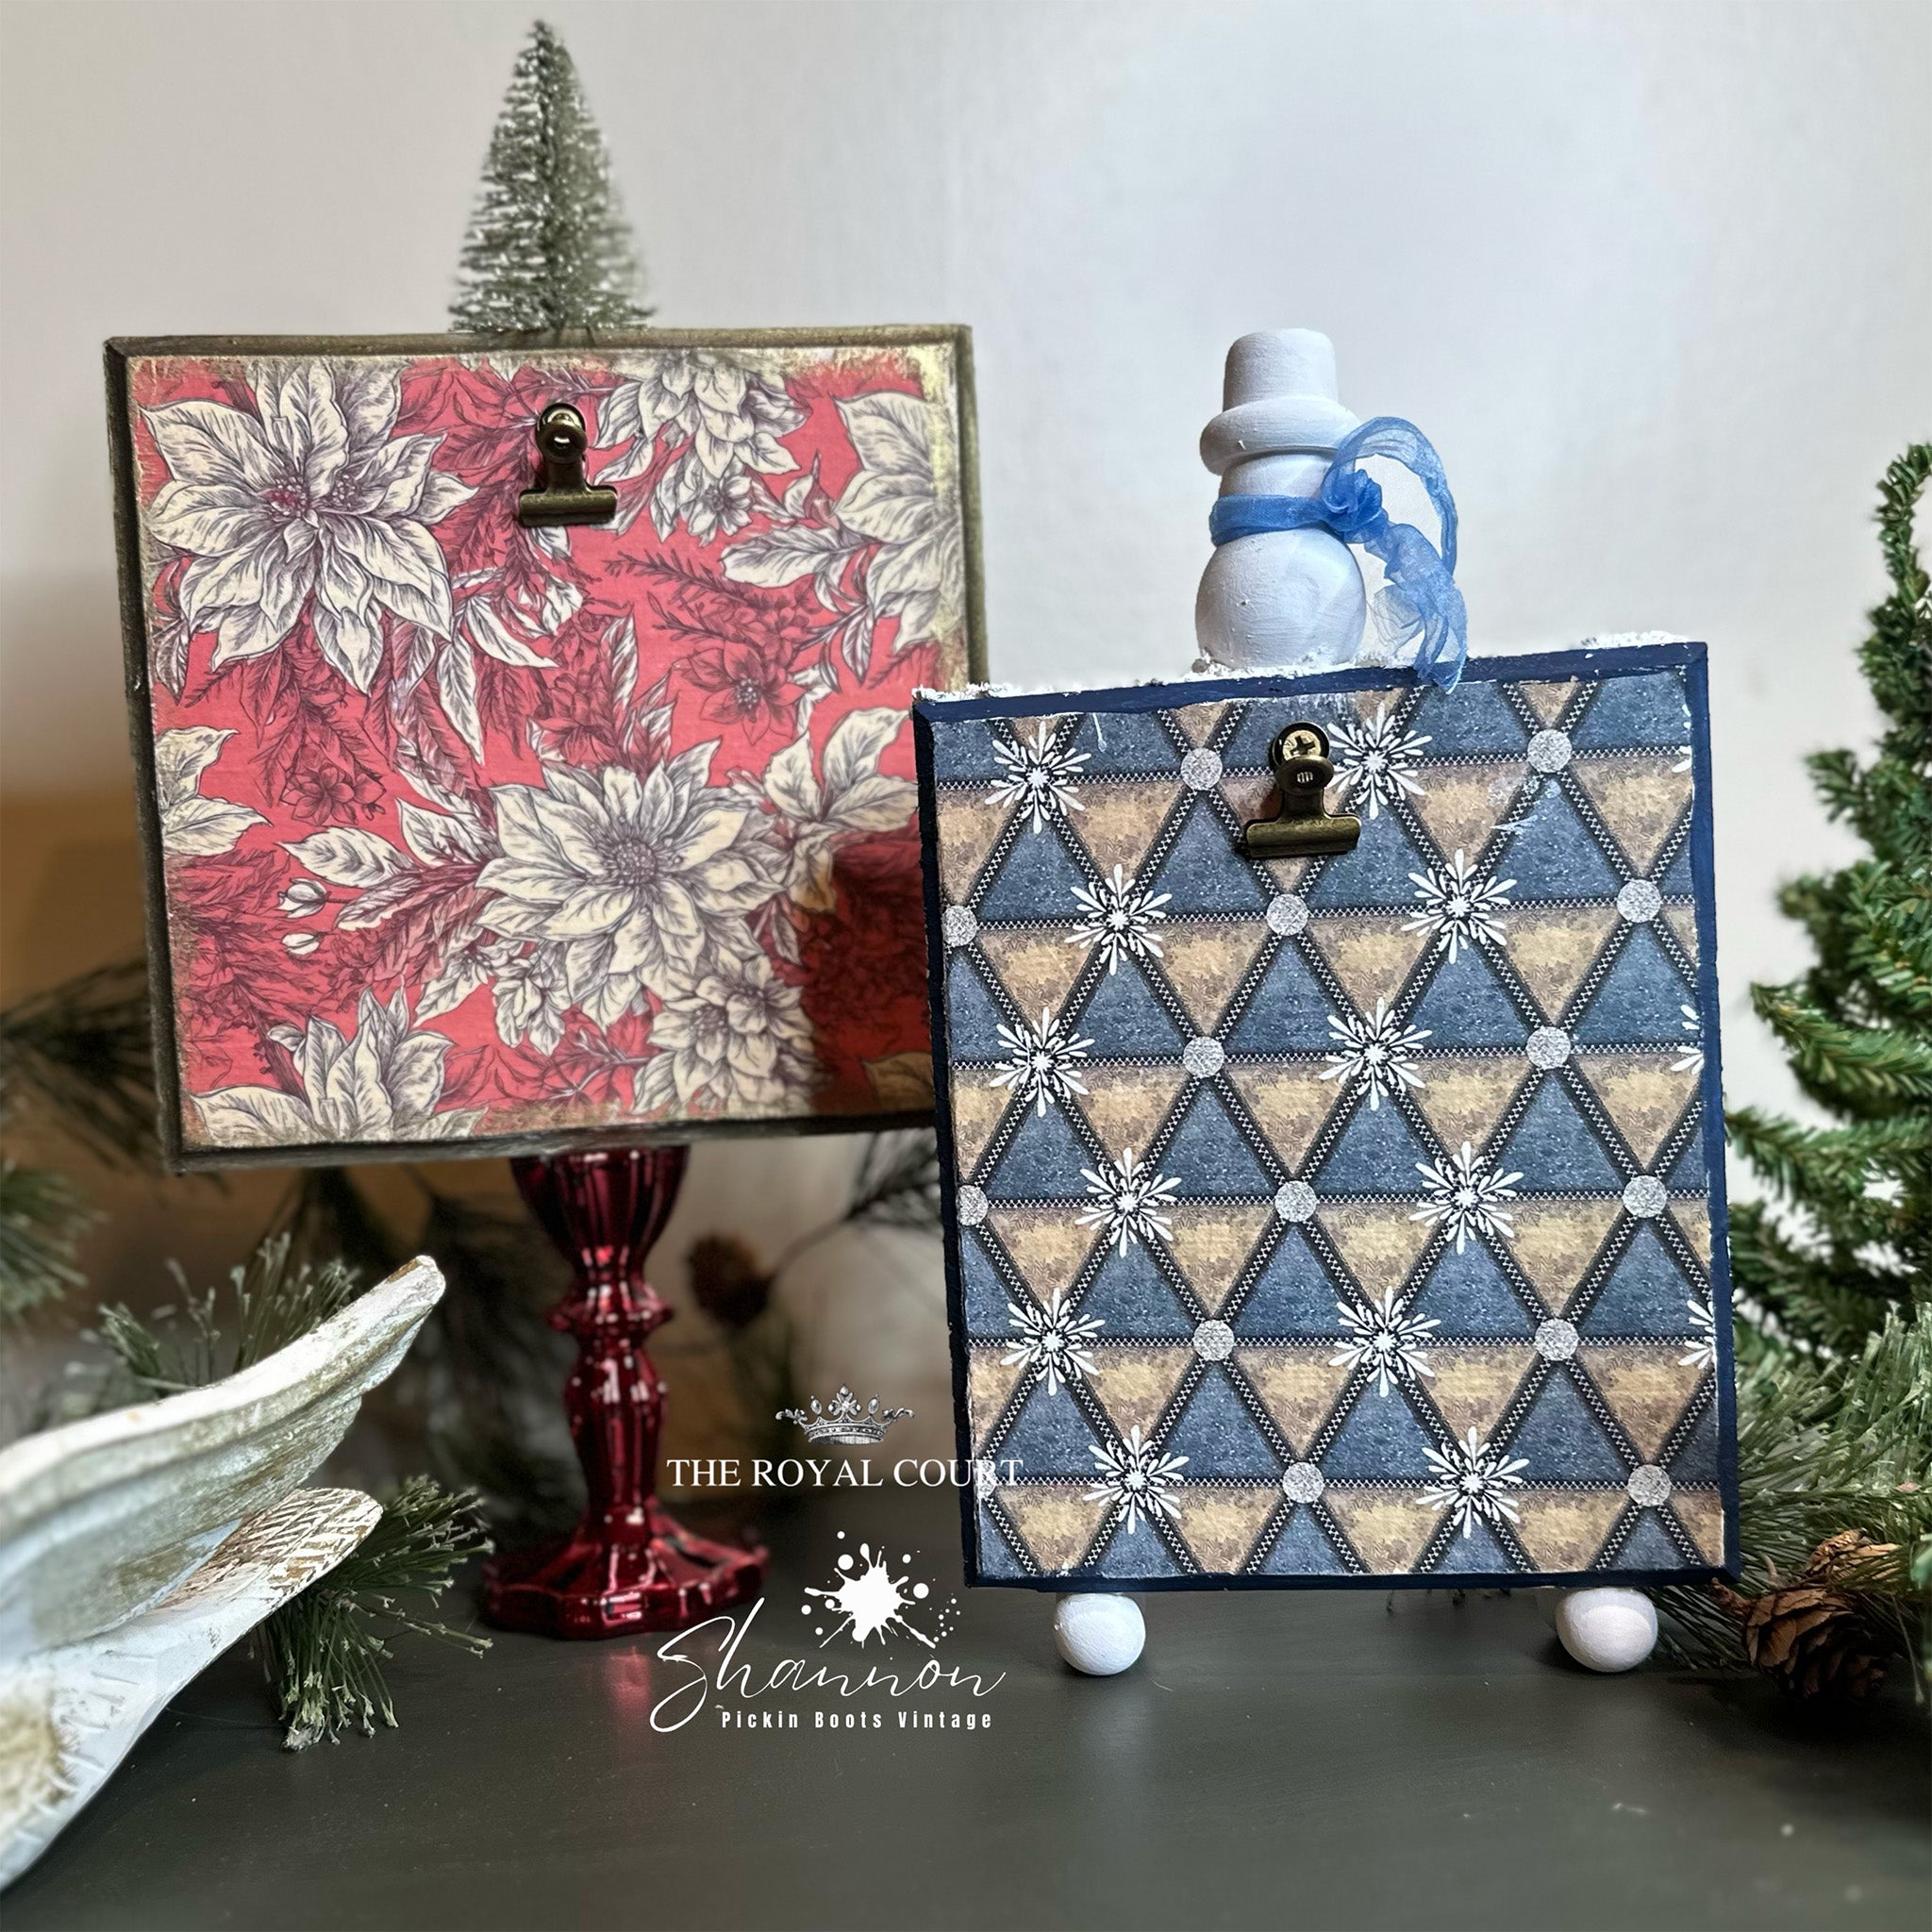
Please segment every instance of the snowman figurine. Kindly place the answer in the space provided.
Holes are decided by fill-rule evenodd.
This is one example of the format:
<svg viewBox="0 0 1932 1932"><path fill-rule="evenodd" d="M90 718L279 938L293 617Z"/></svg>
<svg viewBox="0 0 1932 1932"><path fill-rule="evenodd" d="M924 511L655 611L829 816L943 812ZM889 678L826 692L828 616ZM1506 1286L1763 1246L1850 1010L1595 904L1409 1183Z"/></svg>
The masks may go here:
<svg viewBox="0 0 1932 1932"><path fill-rule="evenodd" d="M1355 663L1364 636L1367 608L1363 575L1349 546L1325 528L1262 531L1217 546L1201 579L1194 616L1203 669L1313 671ZM1202 461L1221 479L1220 495L1312 496L1317 492L1341 441L1359 420L1339 402L1335 353L1328 337L1307 328L1251 332L1235 341L1226 356L1223 410L1208 423L1201 438Z"/></svg>
<svg viewBox="0 0 1932 1932"><path fill-rule="evenodd" d="M1201 657L1194 669L1318 671L1346 667L1359 660L1367 619L1366 585L1350 546L1328 528L1316 525L1237 535L1217 546L1203 575L1196 599L1195 628ZM1278 329L1244 334L1227 352L1222 411L1206 425L1200 443L1203 461L1221 480L1220 496L1316 496L1343 440L1359 425L1339 400L1334 347L1327 337L1311 329ZM1655 1607L1637 1590L1599 1588L1563 1591L1556 1618L1561 1642L1572 1657L1590 1670L1615 1674L1647 1658L1657 1639ZM1096 1592L1060 1597L1053 1625L1058 1648L1070 1668L1090 1675L1113 1675L1130 1668L1142 1653L1146 1635L1140 1608L1129 1596ZM1441 485L1440 465L1412 425L1395 423L1423 447ZM1457 668L1463 644L1459 597L1456 599ZM1395 453L1379 445L1367 454Z"/></svg>

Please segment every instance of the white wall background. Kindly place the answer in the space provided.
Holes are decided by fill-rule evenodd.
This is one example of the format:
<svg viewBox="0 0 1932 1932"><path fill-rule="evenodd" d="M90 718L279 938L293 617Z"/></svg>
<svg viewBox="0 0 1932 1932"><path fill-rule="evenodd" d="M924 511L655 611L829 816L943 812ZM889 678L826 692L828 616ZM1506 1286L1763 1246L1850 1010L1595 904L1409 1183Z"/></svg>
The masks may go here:
<svg viewBox="0 0 1932 1932"><path fill-rule="evenodd" d="M1314 325L1338 341L1346 401L1418 421L1441 450L1463 515L1462 577L1477 648L1522 647L1654 626L1707 638L1713 649L1722 948L1732 1097L1784 1101L1790 1083L1743 1004L1746 982L1797 971L1805 949L1770 903L1777 879L1852 850L1809 802L1800 758L1873 728L1850 649L1882 581L1869 523L1875 476L1906 441L1932 432L1932 186L1926 135L1932 11L1922 0L1548 5L1457 0L1406 4L914 4L907 0L547 5L585 73L668 325L963 321L975 329L991 645L994 675L1101 681L1184 667L1212 485L1193 453L1231 338L1257 325ZM126 771L97 345L110 332L393 331L438 327L487 135L534 3L36 4L6 5L0 495L4 786L13 793L120 785ZM704 1156L723 1194L788 1156Z"/></svg>

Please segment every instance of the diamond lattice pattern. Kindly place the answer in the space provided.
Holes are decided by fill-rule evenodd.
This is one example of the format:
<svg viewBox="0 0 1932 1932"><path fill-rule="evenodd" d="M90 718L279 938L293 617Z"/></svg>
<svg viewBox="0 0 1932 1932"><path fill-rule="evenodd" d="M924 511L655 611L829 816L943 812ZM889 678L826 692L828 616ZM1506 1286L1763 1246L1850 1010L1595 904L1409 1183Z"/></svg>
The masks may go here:
<svg viewBox="0 0 1932 1932"><path fill-rule="evenodd" d="M1720 1474L1722 1289L1713 1313L1695 915L1691 877L1692 734L1681 671L1555 682L1492 682L1047 717L935 719L932 733L970 1433L980 1468L976 1569L983 1579L1507 1575L1704 1572L1724 1559ZM1284 724L1307 716L1330 732L1342 806L1364 821L1355 852L1304 862L1250 862L1235 840L1272 797L1265 748Z"/></svg>

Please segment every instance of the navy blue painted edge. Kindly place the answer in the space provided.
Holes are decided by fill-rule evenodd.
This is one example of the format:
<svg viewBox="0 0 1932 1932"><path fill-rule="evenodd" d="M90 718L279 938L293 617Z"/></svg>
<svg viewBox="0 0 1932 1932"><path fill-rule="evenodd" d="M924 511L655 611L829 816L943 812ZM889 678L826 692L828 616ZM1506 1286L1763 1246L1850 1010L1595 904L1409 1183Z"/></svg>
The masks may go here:
<svg viewBox="0 0 1932 1932"><path fill-rule="evenodd" d="M1698 940L1697 1001L1705 1057L1701 1083L1702 1120L1710 1229L1710 1291L1718 1361L1719 1441L1719 1485L1724 1504L1725 1574L1736 1580L1740 1545L1737 1457L1737 1420L1728 1236L1726 1143L1724 1118L1715 902L1714 822L1708 702L1707 652L1699 644L1686 661L1684 681L1690 718L1693 791L1690 845L1695 926Z"/></svg>
<svg viewBox="0 0 1932 1932"><path fill-rule="evenodd" d="M1572 649L1469 660L1462 681L1605 678L1681 667L1690 713L1693 787L1690 849L1698 949L1698 1006L1706 1057L1701 1092L1710 1226L1710 1280L1719 1364L1719 1486L1724 1512L1726 1564L1665 1571L1436 1573L1358 1576L1188 1576L1141 1579L1066 1575L1044 1577L986 1576L978 1566L978 1505L974 1485L959 1490L965 1585L1068 1593L1144 1593L1166 1590L1532 1588L1628 1584L1655 1587L1736 1577L1740 1544L1735 1391L1716 955L1714 859L1707 646L1699 641ZM1387 667L1365 667L1298 676L1250 676L1032 694L920 700L912 708L927 941L937 1140L941 1164L944 1261L958 1454L962 1467L974 1461L967 1397L967 1357L945 996L932 723L1066 712L1146 710L1218 701L1413 685L1413 673Z"/></svg>
<svg viewBox="0 0 1932 1932"><path fill-rule="evenodd" d="M912 715L941 723L1082 711L1145 711L1241 698L1256 699L1357 690L1414 688L1415 673L1399 667L1354 667L1300 675L1247 675L1047 692L947 697L936 694L915 701ZM1463 673L1463 683L1549 678L1609 678L1702 663L1706 646L1694 641L1671 641L1649 644L1572 649L1469 659Z"/></svg>
<svg viewBox="0 0 1932 1932"><path fill-rule="evenodd" d="M962 1233L957 1214L957 1150L952 1127L950 1051L946 1008L946 950L943 933L932 731L929 721L915 709L912 717L926 937L934 1097L934 1120L941 1177L942 1241L958 1467L972 1467L973 1450L968 1393L969 1362L961 1253ZM980 1584L977 1546L977 1484L970 1481L959 1489L964 1578L969 1587Z"/></svg>

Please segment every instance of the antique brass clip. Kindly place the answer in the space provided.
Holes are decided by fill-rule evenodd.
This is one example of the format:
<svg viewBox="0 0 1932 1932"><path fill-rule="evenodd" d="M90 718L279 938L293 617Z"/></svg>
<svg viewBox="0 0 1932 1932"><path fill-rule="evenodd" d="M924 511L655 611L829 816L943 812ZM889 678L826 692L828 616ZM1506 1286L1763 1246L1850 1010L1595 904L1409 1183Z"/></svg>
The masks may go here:
<svg viewBox="0 0 1932 1932"><path fill-rule="evenodd" d="M583 416L569 404L557 403L544 409L536 422L534 436L541 471L540 485L519 494L517 519L525 527L594 525L612 521L618 505L614 489L589 486L583 466L589 440Z"/></svg>
<svg viewBox="0 0 1932 1932"><path fill-rule="evenodd" d="M1357 816L1327 814L1324 796L1335 774L1325 733L1308 722L1298 722L1284 728L1269 746L1268 760L1281 793L1277 815L1250 822L1242 831L1241 845L1246 855L1255 858L1301 858L1352 851L1361 839L1361 822Z"/></svg>

